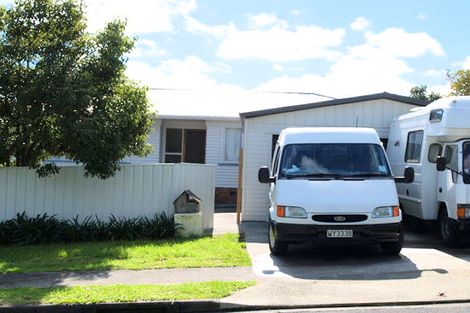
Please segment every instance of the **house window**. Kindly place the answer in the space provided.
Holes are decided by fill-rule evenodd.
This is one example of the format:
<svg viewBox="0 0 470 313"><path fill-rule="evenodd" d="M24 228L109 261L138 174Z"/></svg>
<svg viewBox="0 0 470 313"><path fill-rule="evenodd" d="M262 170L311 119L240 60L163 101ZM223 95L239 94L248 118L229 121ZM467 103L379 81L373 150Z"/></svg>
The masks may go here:
<svg viewBox="0 0 470 313"><path fill-rule="evenodd" d="M166 138L165 161L167 163L178 163L182 162L183 142L183 129L172 129L168 128L170 129L166 129Z"/></svg>
<svg viewBox="0 0 470 313"><path fill-rule="evenodd" d="M227 162L235 162L235 163L239 161L239 156L241 144L241 129L239 128L227 128L225 132L225 145L224 160Z"/></svg>
<svg viewBox="0 0 470 313"><path fill-rule="evenodd" d="M205 130L195 129L166 128L165 153L165 163L178 163L182 162L193 163L205 163L205 154L206 132Z"/></svg>
<svg viewBox="0 0 470 313"><path fill-rule="evenodd" d="M407 142L405 156L405 162L412 163L419 163L421 154L423 137L423 133L422 129L417 131L413 131L408 133L408 137Z"/></svg>

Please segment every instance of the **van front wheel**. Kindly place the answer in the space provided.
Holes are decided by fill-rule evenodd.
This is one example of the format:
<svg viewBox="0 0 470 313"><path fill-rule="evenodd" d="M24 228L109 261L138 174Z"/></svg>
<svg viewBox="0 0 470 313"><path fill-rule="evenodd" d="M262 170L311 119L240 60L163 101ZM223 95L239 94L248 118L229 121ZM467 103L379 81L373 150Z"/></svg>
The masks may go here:
<svg viewBox="0 0 470 313"><path fill-rule="evenodd" d="M452 246L456 243L458 232L457 222L455 220L448 217L447 211L444 207L441 211L439 215L439 228L440 236L444 245L451 247Z"/></svg>
<svg viewBox="0 0 470 313"><path fill-rule="evenodd" d="M283 255L287 252L288 246L287 242L282 242L276 239L275 237L273 225L271 224L269 227L268 234L268 238L269 248L271 252L271 254L279 256L279 255Z"/></svg>
<svg viewBox="0 0 470 313"><path fill-rule="evenodd" d="M384 253L391 256L398 256L400 253L402 249L404 242L404 234L403 229L400 229L399 241L395 242L385 242L380 245L383 253Z"/></svg>

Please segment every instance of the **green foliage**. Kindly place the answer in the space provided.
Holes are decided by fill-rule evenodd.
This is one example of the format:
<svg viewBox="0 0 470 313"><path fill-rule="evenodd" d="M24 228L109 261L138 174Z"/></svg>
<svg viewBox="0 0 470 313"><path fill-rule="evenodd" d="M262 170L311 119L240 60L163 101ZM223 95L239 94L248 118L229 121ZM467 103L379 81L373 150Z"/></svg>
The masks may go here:
<svg viewBox="0 0 470 313"><path fill-rule="evenodd" d="M129 155L145 156L152 149L146 142L154 115L150 113L146 89L127 79L124 73L126 66L126 55L133 48L135 39L125 36L125 23L118 20L108 23L104 30L96 34L87 33L83 3L79 0L16 0L14 5L7 8L0 5L0 164L4 166L25 166L38 169L38 173L43 176L55 173L59 170L54 164L44 165L44 161L54 156L67 158L84 164L86 175L96 176L104 179L113 175L119 168L119 161Z"/></svg>
<svg viewBox="0 0 470 313"><path fill-rule="evenodd" d="M452 91L451 90L451 95L458 96L469 96L470 94L470 70L458 70L457 72L453 73L448 72L448 78L450 82Z"/></svg>
<svg viewBox="0 0 470 313"><path fill-rule="evenodd" d="M415 86L410 89L410 96L417 99L426 100L430 102L440 99L443 96L438 93L433 92L427 93L427 86L425 85L421 85L419 86Z"/></svg>
<svg viewBox="0 0 470 313"><path fill-rule="evenodd" d="M112 240L161 239L174 237L176 230L179 226L174 221L173 216L168 216L163 212L155 215L150 218L146 217L128 218L117 218L112 215L107 222L102 221L95 217L86 217L82 222L76 217L73 219L63 220L59 220L54 216L50 216L46 213L32 218L28 217L24 212L21 214L17 214L16 218L6 221L0 222L0 244L12 244L25 245L42 243L57 242L93 241Z"/></svg>

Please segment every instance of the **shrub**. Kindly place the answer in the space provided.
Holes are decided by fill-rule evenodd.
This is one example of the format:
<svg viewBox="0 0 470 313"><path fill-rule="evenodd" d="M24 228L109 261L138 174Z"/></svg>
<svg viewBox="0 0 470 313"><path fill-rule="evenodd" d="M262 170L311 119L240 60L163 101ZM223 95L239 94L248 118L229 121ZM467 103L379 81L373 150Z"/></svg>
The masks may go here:
<svg viewBox="0 0 470 313"><path fill-rule="evenodd" d="M168 216L163 212L159 214L157 213L150 218L146 217L127 218L111 216L107 221L100 220L97 216L93 217L89 216L80 221L78 216L72 219L58 220L54 215L50 216L46 213L32 218L28 217L25 212L19 214L13 219L0 222L0 244L15 244L24 245L51 242L99 241L102 240L125 240L148 239L161 239L174 237L176 231L180 226L175 224L173 216Z"/></svg>

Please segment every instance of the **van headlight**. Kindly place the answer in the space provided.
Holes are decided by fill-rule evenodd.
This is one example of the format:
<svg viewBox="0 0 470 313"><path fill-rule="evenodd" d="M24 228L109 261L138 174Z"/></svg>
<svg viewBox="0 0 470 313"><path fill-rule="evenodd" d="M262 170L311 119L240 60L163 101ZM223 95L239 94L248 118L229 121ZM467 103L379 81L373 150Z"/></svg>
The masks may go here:
<svg viewBox="0 0 470 313"><path fill-rule="evenodd" d="M396 217L400 216L400 211L399 206L384 206L382 207L378 207L373 210L372 214L372 218L379 218Z"/></svg>
<svg viewBox="0 0 470 313"><path fill-rule="evenodd" d="M277 216L281 217L292 218L307 218L307 213L304 209L300 207L290 206L277 206Z"/></svg>

